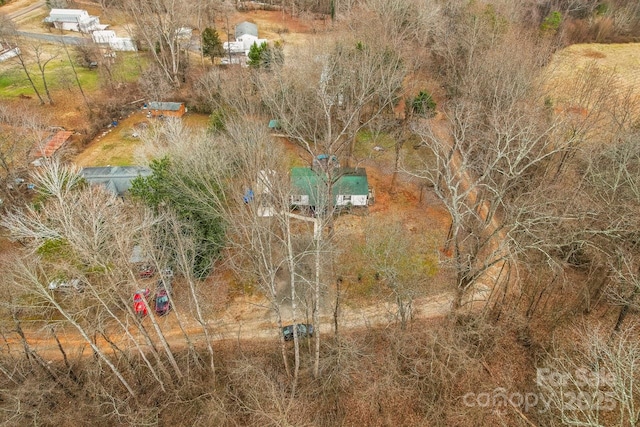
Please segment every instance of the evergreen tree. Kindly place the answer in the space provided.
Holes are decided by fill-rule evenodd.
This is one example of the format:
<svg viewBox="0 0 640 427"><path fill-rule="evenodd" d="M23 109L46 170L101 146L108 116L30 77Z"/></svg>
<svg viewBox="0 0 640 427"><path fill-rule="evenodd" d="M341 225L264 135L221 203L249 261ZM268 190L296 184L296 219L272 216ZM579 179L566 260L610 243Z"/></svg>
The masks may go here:
<svg viewBox="0 0 640 427"><path fill-rule="evenodd" d="M273 47L269 46L266 41L259 45L255 43L251 46L248 55L248 65L254 68L261 68L269 70L275 65L282 65L284 62L284 56L282 44L276 41Z"/></svg>
<svg viewBox="0 0 640 427"><path fill-rule="evenodd" d="M221 57L225 55L224 47L216 30L207 27L202 33L202 51L204 55L210 57L213 63L215 57Z"/></svg>

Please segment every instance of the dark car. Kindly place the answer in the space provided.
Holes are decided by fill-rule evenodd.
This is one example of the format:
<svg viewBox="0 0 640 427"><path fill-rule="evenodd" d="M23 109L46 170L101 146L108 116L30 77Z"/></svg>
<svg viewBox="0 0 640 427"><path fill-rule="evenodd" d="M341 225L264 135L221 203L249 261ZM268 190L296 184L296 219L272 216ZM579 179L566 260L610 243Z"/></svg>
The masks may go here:
<svg viewBox="0 0 640 427"><path fill-rule="evenodd" d="M298 337L313 336L314 329L313 325L309 324L297 324L296 327ZM294 325L289 325L282 328L282 332L284 336L285 341L293 340L294 336Z"/></svg>
<svg viewBox="0 0 640 427"><path fill-rule="evenodd" d="M147 289L141 289L135 292L133 298L134 302L133 307L134 307L134 311L138 316L143 317L147 315L148 313L147 305L146 301L150 294L150 289L146 288Z"/></svg>
<svg viewBox="0 0 640 427"><path fill-rule="evenodd" d="M170 311L171 307L169 297L166 289L163 288L158 290L155 301L155 311L157 315L161 316L165 315Z"/></svg>

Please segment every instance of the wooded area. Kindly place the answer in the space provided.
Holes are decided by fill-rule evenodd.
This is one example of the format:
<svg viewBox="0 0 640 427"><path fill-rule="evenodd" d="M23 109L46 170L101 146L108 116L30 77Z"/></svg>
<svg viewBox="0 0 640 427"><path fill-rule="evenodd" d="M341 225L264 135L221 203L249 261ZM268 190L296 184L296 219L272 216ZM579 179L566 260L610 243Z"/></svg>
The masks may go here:
<svg viewBox="0 0 640 427"><path fill-rule="evenodd" d="M640 2L633 0L453 0L283 0L257 5L274 12L269 34L289 34L288 23L306 31L252 48L246 66L222 62L225 42L245 1L100 0L91 5L109 17L119 17L141 50L130 55L107 56L95 45L68 46L24 39L7 17L0 19L0 40L21 47L12 69L0 67L0 81L20 75L30 94L1 99L0 110L1 283L0 322L0 421L7 425L235 425L635 426L640 420L640 347L638 343L640 296L640 140L637 85L594 61L562 75L557 57L569 45L629 43L640 49ZM200 127L174 117L151 118L136 129L136 163L151 170L135 179L124 196L88 182L74 161L74 151L63 151L33 167L30 154L50 128L73 116L77 151L142 104L140 100L184 103L189 113L208 116ZM344 168L369 168L380 197L370 194L373 206L338 206L336 185ZM316 166L311 208L292 202L291 168ZM159 313L146 298L140 299L145 316L131 303L156 283L168 292L170 314ZM447 220L422 222L381 205L390 199L419 211L439 210ZM294 332L290 343L282 332L284 325L314 325L313 336ZM244 305L233 314L241 327L229 331L222 318L238 300ZM350 315L368 310L386 320L354 320ZM188 43L178 36L187 26L197 35ZM50 70L68 63L63 81ZM95 63L94 76L88 78L81 64ZM262 309L268 317L251 316Z"/></svg>

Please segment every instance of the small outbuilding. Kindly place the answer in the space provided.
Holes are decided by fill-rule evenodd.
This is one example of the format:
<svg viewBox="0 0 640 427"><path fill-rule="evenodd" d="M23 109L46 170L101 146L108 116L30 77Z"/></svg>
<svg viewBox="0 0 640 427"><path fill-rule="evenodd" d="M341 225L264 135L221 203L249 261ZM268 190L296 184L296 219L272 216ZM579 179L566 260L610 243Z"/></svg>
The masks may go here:
<svg viewBox="0 0 640 427"><path fill-rule="evenodd" d="M49 158L53 156L59 149L69 141L74 132L65 130L60 130L55 133L51 135L35 147L32 155L37 159L44 158Z"/></svg>
<svg viewBox="0 0 640 427"><path fill-rule="evenodd" d="M184 103L174 102L150 102L148 108L150 113L152 117L182 117L186 111Z"/></svg>
<svg viewBox="0 0 640 427"><path fill-rule="evenodd" d="M17 56L21 53L20 49L16 46L17 47L12 47L8 44L1 41L0 42L0 62L4 61Z"/></svg>

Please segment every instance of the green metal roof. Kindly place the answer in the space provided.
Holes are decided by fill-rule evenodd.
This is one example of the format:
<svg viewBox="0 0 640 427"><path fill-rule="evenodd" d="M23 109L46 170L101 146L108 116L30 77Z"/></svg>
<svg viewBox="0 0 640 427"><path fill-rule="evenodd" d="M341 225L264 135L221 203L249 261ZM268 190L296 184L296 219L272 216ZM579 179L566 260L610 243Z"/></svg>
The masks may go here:
<svg viewBox="0 0 640 427"><path fill-rule="evenodd" d="M325 203L319 203L319 198L326 192L327 184L329 178L326 174L317 172L307 167L297 167L291 169L291 195L308 195L310 206L317 206ZM333 174L332 196L334 205L338 195L368 195L369 187L365 168L336 168Z"/></svg>
<svg viewBox="0 0 640 427"><path fill-rule="evenodd" d="M269 121L268 127L271 129L280 129L280 124L278 120L277 119L273 119Z"/></svg>

